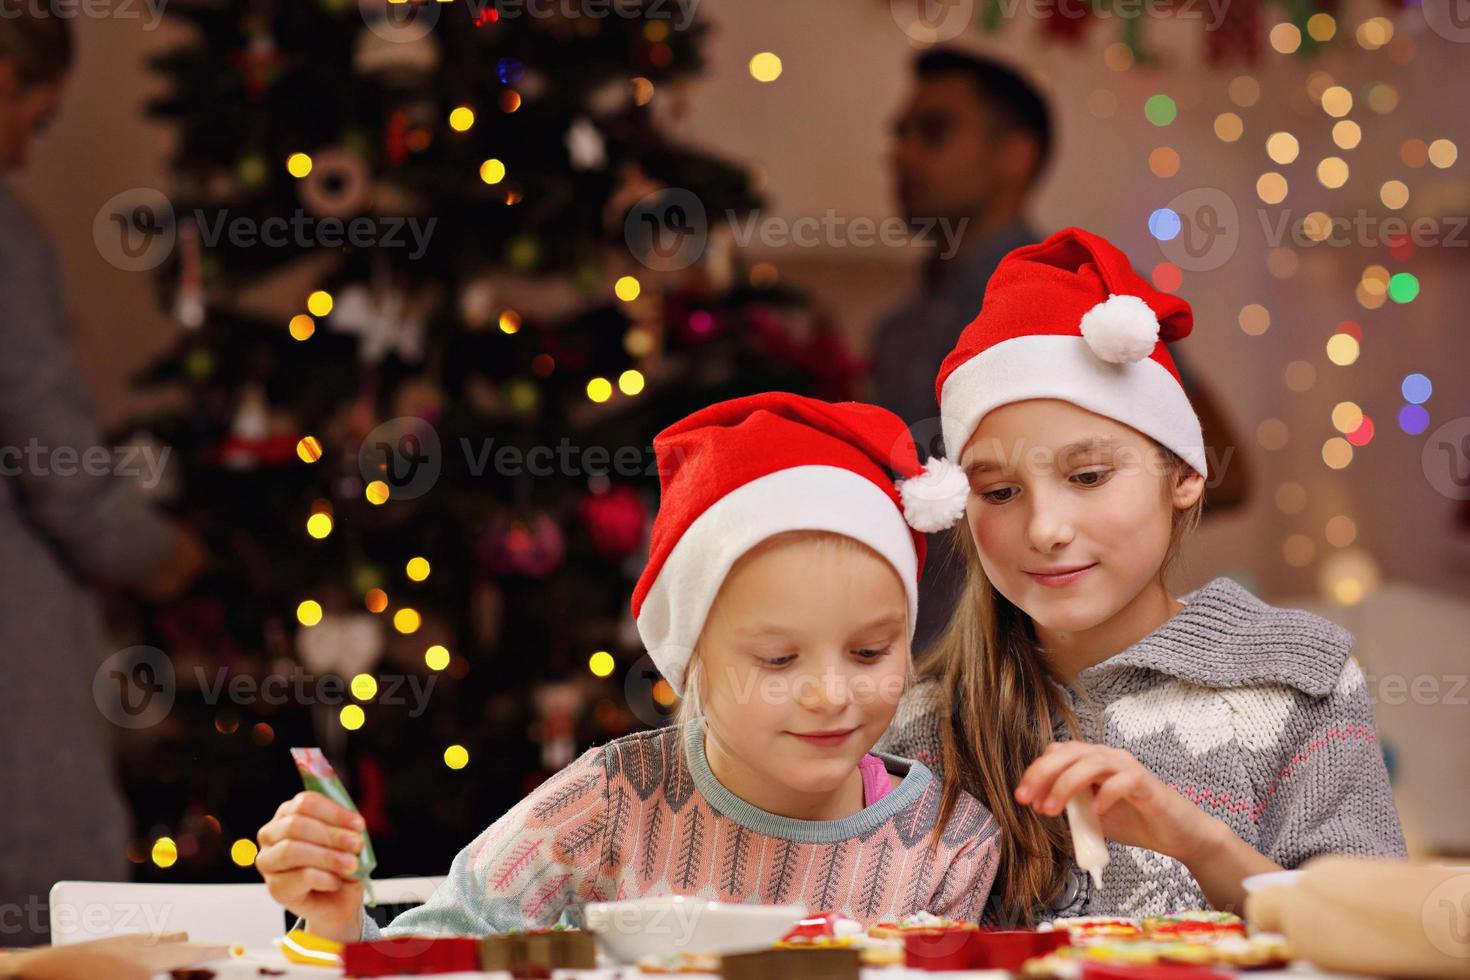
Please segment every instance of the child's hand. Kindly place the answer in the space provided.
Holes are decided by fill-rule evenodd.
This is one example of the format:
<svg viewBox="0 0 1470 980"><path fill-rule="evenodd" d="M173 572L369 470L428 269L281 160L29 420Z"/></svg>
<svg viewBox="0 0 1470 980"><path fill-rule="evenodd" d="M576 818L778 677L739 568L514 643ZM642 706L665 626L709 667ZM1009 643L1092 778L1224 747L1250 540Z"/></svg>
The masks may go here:
<svg viewBox="0 0 1470 980"><path fill-rule="evenodd" d="M255 864L266 883L272 897L291 912L306 919L305 928L311 933L342 942L359 941L363 911L363 883L349 877L356 867L362 844L362 819L358 813L336 804L320 793L303 791L281 805L272 820L260 828L257 837L260 849Z"/></svg>
<svg viewBox="0 0 1470 980"><path fill-rule="evenodd" d="M1216 821L1169 787L1125 750L1081 741L1054 742L1027 769L1015 791L1015 800L1049 816L1061 814L1068 800L1086 787L1095 790L1094 806L1106 837L1123 844L1147 848L1190 864L1211 837Z"/></svg>

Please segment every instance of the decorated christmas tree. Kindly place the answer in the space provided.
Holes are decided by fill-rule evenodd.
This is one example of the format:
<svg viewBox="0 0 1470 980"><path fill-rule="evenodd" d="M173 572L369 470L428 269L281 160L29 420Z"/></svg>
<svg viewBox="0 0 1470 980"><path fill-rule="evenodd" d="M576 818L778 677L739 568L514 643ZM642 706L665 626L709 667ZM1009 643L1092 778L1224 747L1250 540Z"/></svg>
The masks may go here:
<svg viewBox="0 0 1470 980"><path fill-rule="evenodd" d="M760 203L746 172L676 140L707 29L672 5L629 0L582 13L466 2L175 0L166 13L194 28L192 40L156 59L169 87L150 112L178 127L168 219L176 245L158 274L163 300L178 321L178 343L139 377L139 385L183 389L186 409L138 420L129 428L171 448L172 471L157 492L207 537L214 564L181 602L147 611L127 627L170 659L178 691L166 721L128 735L123 768L141 832L132 854L144 878L249 878L255 829L299 786L286 747L322 744L366 814L384 874L443 872L458 847L588 744L662 721L674 700L651 672L627 610L658 488L650 438L678 416L714 400L774 388L844 398L859 370L825 322L764 263L748 264L732 251L723 216L747 214Z"/></svg>

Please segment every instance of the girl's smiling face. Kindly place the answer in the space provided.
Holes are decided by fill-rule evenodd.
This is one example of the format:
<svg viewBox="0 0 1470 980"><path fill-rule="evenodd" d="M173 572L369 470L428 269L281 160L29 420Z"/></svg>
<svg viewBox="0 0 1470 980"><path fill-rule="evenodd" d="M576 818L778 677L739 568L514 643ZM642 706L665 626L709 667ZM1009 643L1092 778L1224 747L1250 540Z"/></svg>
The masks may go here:
<svg viewBox="0 0 1470 980"><path fill-rule="evenodd" d="M891 723L907 677L909 645L907 594L896 570L875 552L853 540L829 535L796 534L772 539L743 557L725 579L700 640L695 679L706 724L706 756L715 775L732 793L770 812L805 819L831 819L855 813L863 803L858 764Z"/></svg>
<svg viewBox="0 0 1470 980"><path fill-rule="evenodd" d="M1105 627L1151 589L1162 590L1161 569L1170 544L1174 510L1191 507L1204 491L1204 478L1192 471L1177 481L1171 477L1166 455L1151 439L1131 427L1058 399L1033 399L1005 405L986 414L958 460L970 481L971 493L966 516L985 575L1000 593L1033 619L1042 647Z"/></svg>

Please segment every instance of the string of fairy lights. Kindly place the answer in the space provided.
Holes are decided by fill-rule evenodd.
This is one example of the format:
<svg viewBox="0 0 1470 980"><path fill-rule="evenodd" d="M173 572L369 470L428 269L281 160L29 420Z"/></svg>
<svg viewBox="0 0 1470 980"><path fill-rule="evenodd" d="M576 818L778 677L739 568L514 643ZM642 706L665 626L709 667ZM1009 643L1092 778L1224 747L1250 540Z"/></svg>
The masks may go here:
<svg viewBox="0 0 1470 980"><path fill-rule="evenodd" d="M1322 69L1307 73L1303 87L1289 96L1309 117L1319 110L1330 119L1331 147L1307 171L1323 189L1337 192L1348 185L1353 169L1348 157L1363 144L1372 117L1389 117L1399 106L1400 92L1389 82L1371 81L1353 90ZM1381 181L1375 197L1402 232L1383 236L1395 270L1378 261L1363 269L1354 288L1354 301L1366 312L1413 303L1422 290L1418 276L1407 268L1417 248L1408 219L1400 218L1413 197L1408 173ZM1319 580L1325 596L1346 606L1358 603L1378 585L1378 569L1371 555L1352 547L1359 536L1356 523L1345 513L1328 518L1322 536L1334 550L1322 557ZM1310 162L1307 140L1288 130L1265 133L1260 143L1270 164L1255 178L1254 194L1264 206L1282 206L1299 177L1288 177L1288 168ZM1331 432L1320 445L1321 463L1334 472L1346 469L1379 432L1374 420L1355 400L1341 400L1330 409ZM1246 113L1262 101L1262 83L1248 72L1231 78L1225 90L1232 107L1215 115L1212 133L1222 143L1235 145L1247 137ZM1408 66L1417 55L1414 37L1395 33L1394 22L1385 16L1362 19L1352 31L1352 42L1365 52L1381 52L1394 67ZM1403 138L1397 159L1407 171L1449 170L1459 158L1455 142L1440 134ZM1430 425L1427 403L1435 390L1428 374L1415 371L1401 378L1397 426L1405 435L1421 435ZM1347 368L1360 360L1366 340L1359 320L1348 318L1333 325L1321 351L1328 365ZM1316 537L1292 532L1282 542L1281 559L1290 567L1307 568L1319 559ZM1324 243L1340 228L1342 219L1315 209L1300 219L1297 230L1305 242ZM1284 366L1282 379L1289 392L1306 394L1318 383L1319 369L1310 359L1293 359ZM1164 131L1179 119L1179 106L1169 94L1155 92L1142 102L1145 120ZM1287 480L1276 489L1275 505L1282 514L1293 517L1306 513L1309 494L1301 482ZM1282 418L1266 418L1255 427L1255 442L1268 453L1284 449L1292 434ZM1265 264L1272 277L1286 281L1297 274L1299 253L1284 243L1266 250ZM1181 173L1181 154L1164 143L1149 150L1146 163L1153 176L1168 179ZM1167 206L1149 214L1149 234L1162 243L1180 235L1184 218ZM1302 28L1284 21L1269 29L1270 47L1280 55L1295 55L1304 42ZM1271 314L1264 305L1252 302L1238 310L1238 326L1248 336L1261 336L1271 327ZM1306 36L1318 44L1332 40L1340 30L1337 17L1320 11L1305 21ZM1164 260L1149 273L1156 288L1171 292L1180 289L1185 274L1178 265ZM1116 73L1133 69L1136 54L1119 41L1104 49L1103 62ZM1096 118L1111 118L1118 110L1118 98L1102 87L1088 95L1087 107Z"/></svg>

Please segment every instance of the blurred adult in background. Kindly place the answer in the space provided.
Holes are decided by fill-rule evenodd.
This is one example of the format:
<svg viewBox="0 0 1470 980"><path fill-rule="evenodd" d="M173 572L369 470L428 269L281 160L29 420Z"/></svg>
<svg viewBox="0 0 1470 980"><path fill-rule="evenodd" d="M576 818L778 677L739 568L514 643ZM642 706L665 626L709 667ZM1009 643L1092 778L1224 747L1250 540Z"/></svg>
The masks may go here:
<svg viewBox="0 0 1470 980"><path fill-rule="evenodd" d="M1002 257L1014 249L1041 240L1024 213L1053 152L1052 116L1045 98L1029 80L1001 62L942 46L920 54L914 64L915 83L895 123L889 164L897 203L916 234L930 246L917 291L879 321L873 352L872 398L909 422L922 453L943 454L934 379L962 330L979 312L987 282ZM1203 426L1206 446L1230 464L1212 475L1206 491L1206 515L1243 502L1247 478L1237 443L1218 407L1194 382L1177 350L1172 352ZM930 557L921 586L914 652L921 653L949 621L963 577L960 564L951 553L948 534L929 535Z"/></svg>
<svg viewBox="0 0 1470 980"><path fill-rule="evenodd" d="M131 586L147 599L163 599L179 593L203 564L203 552L193 535L152 510L137 494L134 479L119 466L81 465L85 458L118 460L101 440L94 405L68 347L65 307L57 258L38 224L0 179L0 666L0 772L8 802L0 812L0 947L45 942L48 889L59 878L118 880L126 877L130 820L115 782L106 722L93 696L93 675L108 652L96 585ZM0 178L23 168L30 146L56 115L74 51L70 22L24 0L0 0Z"/></svg>

